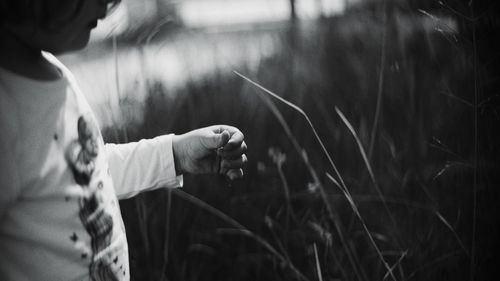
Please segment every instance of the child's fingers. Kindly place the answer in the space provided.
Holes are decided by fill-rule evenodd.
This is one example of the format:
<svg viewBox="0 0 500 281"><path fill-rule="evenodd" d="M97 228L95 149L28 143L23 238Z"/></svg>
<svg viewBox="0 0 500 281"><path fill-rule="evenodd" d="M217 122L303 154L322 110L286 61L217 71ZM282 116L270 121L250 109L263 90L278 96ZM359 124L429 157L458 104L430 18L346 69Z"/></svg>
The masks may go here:
<svg viewBox="0 0 500 281"><path fill-rule="evenodd" d="M238 130L232 133L230 140L223 146L224 150L231 150L238 147L242 144L244 140L244 136L243 133Z"/></svg>
<svg viewBox="0 0 500 281"><path fill-rule="evenodd" d="M225 131L226 131L230 134L230 138L227 142L227 143L223 145L223 148L226 149L230 150L240 146L243 143L244 137L243 133L237 128L232 126L224 125L216 125L209 128L214 132L214 133L219 134Z"/></svg>
<svg viewBox="0 0 500 281"><path fill-rule="evenodd" d="M237 179L242 178L244 174L242 169L241 168L239 169L235 169L229 170L226 174L226 175L230 180L234 180Z"/></svg>
<svg viewBox="0 0 500 281"><path fill-rule="evenodd" d="M234 158L238 157L243 154L246 153L247 149L247 146L245 142L242 142L239 147L235 147L232 149L221 149L217 150L219 156L223 157L224 158Z"/></svg>
<svg viewBox="0 0 500 281"><path fill-rule="evenodd" d="M233 169L238 169L244 167L248 160L245 154L242 154L239 158L235 159L222 159L220 165L220 171L221 173L225 173Z"/></svg>

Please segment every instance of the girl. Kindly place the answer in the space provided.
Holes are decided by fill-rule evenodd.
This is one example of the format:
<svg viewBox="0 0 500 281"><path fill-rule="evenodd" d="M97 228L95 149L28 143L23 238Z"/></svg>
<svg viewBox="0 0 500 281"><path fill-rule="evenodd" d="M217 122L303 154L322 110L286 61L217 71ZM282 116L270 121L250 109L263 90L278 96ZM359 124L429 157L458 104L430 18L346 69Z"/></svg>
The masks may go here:
<svg viewBox="0 0 500 281"><path fill-rule="evenodd" d="M242 133L236 128L224 125L211 126L180 135L166 135L129 144L104 144L92 112L70 72L52 55L81 49L87 45L91 31L117 1L106 0L0 0L0 258L0 280L129 280L128 250L124 227L117 200L135 195L140 192L162 187L181 187L183 173L222 173L233 179L243 176L242 166L248 161L245 155L246 147Z"/></svg>

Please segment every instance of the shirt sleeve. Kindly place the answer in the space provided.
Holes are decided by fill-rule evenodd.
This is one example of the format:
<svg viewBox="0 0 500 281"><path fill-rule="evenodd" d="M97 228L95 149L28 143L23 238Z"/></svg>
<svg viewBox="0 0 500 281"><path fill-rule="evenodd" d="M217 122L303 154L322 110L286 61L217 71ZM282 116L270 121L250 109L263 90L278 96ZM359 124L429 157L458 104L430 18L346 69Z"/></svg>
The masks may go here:
<svg viewBox="0 0 500 281"><path fill-rule="evenodd" d="M116 194L119 199L125 199L136 195L141 192L152 190L159 188L171 188L182 187L183 183L182 175L176 177L172 147L172 135L164 135L151 139L145 139L138 142L134 142L123 144L106 144L105 149L110 171L114 184Z"/></svg>

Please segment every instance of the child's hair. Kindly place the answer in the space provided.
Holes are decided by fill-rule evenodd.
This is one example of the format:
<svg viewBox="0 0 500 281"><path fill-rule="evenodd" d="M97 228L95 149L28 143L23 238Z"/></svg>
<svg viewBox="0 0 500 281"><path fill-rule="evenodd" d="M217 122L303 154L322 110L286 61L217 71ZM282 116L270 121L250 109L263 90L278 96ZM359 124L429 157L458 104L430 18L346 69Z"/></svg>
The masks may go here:
<svg viewBox="0 0 500 281"><path fill-rule="evenodd" d="M68 22L80 11L85 0L0 0L0 24L11 23L16 24L29 23L33 23L42 28L51 29L56 29ZM120 0L98 0L108 6L108 10L113 8L122 1Z"/></svg>

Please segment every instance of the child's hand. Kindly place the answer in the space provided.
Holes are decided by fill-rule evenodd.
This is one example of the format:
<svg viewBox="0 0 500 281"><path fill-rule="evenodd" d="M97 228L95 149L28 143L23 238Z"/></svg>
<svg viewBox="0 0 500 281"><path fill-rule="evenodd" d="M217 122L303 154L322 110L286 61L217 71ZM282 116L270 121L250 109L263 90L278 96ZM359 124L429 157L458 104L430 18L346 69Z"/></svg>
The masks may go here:
<svg viewBox="0 0 500 281"><path fill-rule="evenodd" d="M207 173L215 173L227 175L231 180L243 177L243 172L242 168L248 160L245 154L247 147L244 141L244 136L237 128L224 125L217 125L191 131L182 135L175 135L173 139L173 151L176 170L177 174L188 173L198 174Z"/></svg>

